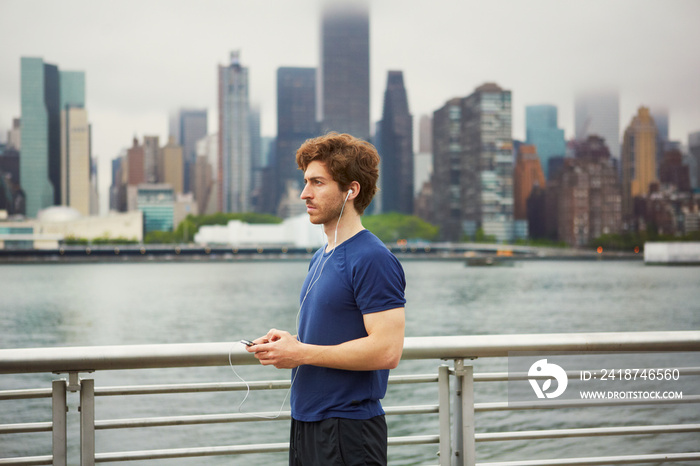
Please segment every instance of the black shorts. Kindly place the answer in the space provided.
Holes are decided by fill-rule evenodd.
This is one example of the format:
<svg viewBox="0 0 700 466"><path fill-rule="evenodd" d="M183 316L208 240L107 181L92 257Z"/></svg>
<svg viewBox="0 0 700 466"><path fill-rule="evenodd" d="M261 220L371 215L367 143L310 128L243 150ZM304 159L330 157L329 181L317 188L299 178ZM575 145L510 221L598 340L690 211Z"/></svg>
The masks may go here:
<svg viewBox="0 0 700 466"><path fill-rule="evenodd" d="M337 418L333 418L315 422L303 422L292 419L290 441L289 466L387 466L387 428L384 414L367 420L360 420Z"/></svg>

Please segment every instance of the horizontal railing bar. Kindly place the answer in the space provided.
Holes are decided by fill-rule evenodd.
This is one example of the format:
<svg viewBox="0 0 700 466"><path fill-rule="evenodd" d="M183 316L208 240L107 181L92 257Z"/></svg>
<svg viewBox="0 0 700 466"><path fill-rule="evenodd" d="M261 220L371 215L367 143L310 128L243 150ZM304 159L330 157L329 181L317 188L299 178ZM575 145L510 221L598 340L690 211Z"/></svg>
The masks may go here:
<svg viewBox="0 0 700 466"><path fill-rule="evenodd" d="M388 446L416 445L427 444L438 444L440 439L438 435L425 435L421 436L415 436L393 437L388 437Z"/></svg>
<svg viewBox="0 0 700 466"><path fill-rule="evenodd" d="M239 413L159 417L104 420L95 420L95 430L139 428L174 426L224 423L247 422L279 420L291 420L291 414L288 410L280 412ZM404 415L435 414L439 412L438 405L423 405L419 406L385 407L385 415Z"/></svg>
<svg viewBox="0 0 700 466"><path fill-rule="evenodd" d="M399 385L404 384L433 383L438 383L438 376L431 374L426 374L424 375L389 375L389 384Z"/></svg>
<svg viewBox="0 0 700 466"><path fill-rule="evenodd" d="M104 387L95 389L95 396L120 396L141 395L164 394L187 393L198 393L228 391L262 390L277 389L288 389L291 384L289 380L272 380L270 381L252 381L247 383L243 382L213 383L169 384L148 385L136 386L126 386Z"/></svg>
<svg viewBox="0 0 700 466"><path fill-rule="evenodd" d="M203 383L179 384L166 384L131 386L120 386L95 388L95 396L123 396L180 393L197 393L227 391L243 391L248 389L253 390L286 389L290 388L291 382L287 380L256 381L245 382ZM402 375L389 377L389 384L437 383L437 375L428 374L426 375Z"/></svg>
<svg viewBox="0 0 700 466"><path fill-rule="evenodd" d="M426 405L406 406L402 406L384 407L385 415L404 415L431 414L435 414L439 413L439 405L435 404L436 405Z"/></svg>
<svg viewBox="0 0 700 466"><path fill-rule="evenodd" d="M206 456L242 454L279 452L289 451L289 443L276 443L274 444L263 444L213 447L203 447L157 450L124 452L99 453L95 455L95 462L109 462L143 460L163 459ZM421 436L389 437L388 440L388 446L431 444L435 444L439 443L439 435L425 435Z"/></svg>
<svg viewBox="0 0 700 466"><path fill-rule="evenodd" d="M44 432L48 432L52 430L53 426L53 422L37 422L33 423L26 423L8 424L0 425L0 435L8 434L25 433Z"/></svg>
<svg viewBox="0 0 700 466"><path fill-rule="evenodd" d="M144 418L121 419L109 420L95 420L95 430L138 428L188 425L245 422L280 420L289 420L291 416L289 411L279 412L242 413L179 416Z"/></svg>
<svg viewBox="0 0 700 466"><path fill-rule="evenodd" d="M695 403L700 402L700 395L688 395L681 399L627 400L603 400L581 399L562 401L530 402L496 402L474 403L474 410L478 412L493 411L504 411L513 410L571 408L590 407L626 406L635 405L659 405L672 404Z"/></svg>
<svg viewBox="0 0 700 466"><path fill-rule="evenodd" d="M658 332L626 332L510 335L484 335L437 337L406 337L402 360L433 359L465 359L485 357L506 357L511 352L517 351L560 352L615 352L700 351L700 331L662 331ZM149 345L6 349L0 350L0 373L67 372L89 372L97 370L145 369L161 368L242 365L258 364L257 360L237 342Z"/></svg>
<svg viewBox="0 0 700 466"><path fill-rule="evenodd" d="M507 357L510 352L601 352L648 352L671 351L700 351L700 331L662 331L658 332L616 332L545 334L482 335L437 337L407 337L402 359L464 359L488 357Z"/></svg>
<svg viewBox="0 0 700 466"><path fill-rule="evenodd" d="M31 457L4 458L0 458L0 465L5 466L11 466L44 465L53 465L53 456L33 456Z"/></svg>
<svg viewBox="0 0 700 466"><path fill-rule="evenodd" d="M0 400L9 400L26 399L47 398L51 398L52 394L51 389L23 389L19 390L10 390L0 391Z"/></svg>
<svg viewBox="0 0 700 466"><path fill-rule="evenodd" d="M535 379L539 378L543 379L550 378L549 376L532 376L525 373L494 372L490 373L474 373L474 382L502 382L509 381ZM691 376L700 375L700 367L690 367L686 368L679 368L673 369L679 371L679 376ZM575 378L575 379L579 378L581 374L581 370L574 370L572 371L566 371L566 374L569 379ZM646 368L646 370L651 370L657 368ZM644 368L639 368L639 370L644 370Z"/></svg>
<svg viewBox="0 0 700 466"><path fill-rule="evenodd" d="M700 452L690 452L688 453L674 453L618 456L579 458L555 459L530 460L482 463L477 463L477 466L580 466L584 465L589 466L600 465L623 464L650 463L663 463L673 461L700 461Z"/></svg>
<svg viewBox="0 0 700 466"><path fill-rule="evenodd" d="M207 456L260 453L268 453L289 451L289 443L271 443L269 444L260 444L229 446L201 447L189 448L154 450L122 452L99 453L95 455L95 462L109 462L141 460L164 459Z"/></svg>
<svg viewBox="0 0 700 466"><path fill-rule="evenodd" d="M700 432L700 424L681 424L679 425L626 426L597 428L582 428L532 431L475 433L475 439L477 442L523 440L545 439L579 437L636 435L653 434L666 434L679 433Z"/></svg>

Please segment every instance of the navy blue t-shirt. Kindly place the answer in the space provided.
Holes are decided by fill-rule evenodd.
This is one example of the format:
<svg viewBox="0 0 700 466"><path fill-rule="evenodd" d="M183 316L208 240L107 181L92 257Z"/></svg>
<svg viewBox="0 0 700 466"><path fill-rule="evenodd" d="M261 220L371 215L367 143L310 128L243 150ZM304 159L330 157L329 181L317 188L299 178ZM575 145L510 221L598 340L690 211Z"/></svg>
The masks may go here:
<svg viewBox="0 0 700 466"><path fill-rule="evenodd" d="M325 247L318 250L312 259L306 279L302 287L300 300L302 304L299 321L298 337L301 342L318 345L334 345L367 336L363 319L364 314L404 307L405 276L401 264L376 236L366 229L340 244L334 251L325 253ZM388 370L367 371L350 371L303 365L294 370L292 374L291 408L293 418L300 421L311 422L334 417L354 419L368 419L384 413L379 400L384 397L387 388Z"/></svg>

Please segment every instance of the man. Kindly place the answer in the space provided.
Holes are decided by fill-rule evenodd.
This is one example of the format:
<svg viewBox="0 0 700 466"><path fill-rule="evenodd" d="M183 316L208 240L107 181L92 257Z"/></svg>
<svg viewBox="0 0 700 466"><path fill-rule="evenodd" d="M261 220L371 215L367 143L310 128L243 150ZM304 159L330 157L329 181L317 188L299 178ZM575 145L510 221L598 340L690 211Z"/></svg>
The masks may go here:
<svg viewBox="0 0 700 466"><path fill-rule="evenodd" d="M289 465L296 466L363 465L387 465L387 428L380 400L385 395L389 370L397 366L402 355L404 335L405 277L400 263L379 239L362 226L361 217L377 190L379 156L371 144L346 134L330 133L324 136L306 141L296 153L297 164L304 173L305 186L301 195L306 204L311 223L322 225L329 242L314 255L301 291L297 336L274 328L247 348L264 365L293 369L291 395L292 420Z"/></svg>

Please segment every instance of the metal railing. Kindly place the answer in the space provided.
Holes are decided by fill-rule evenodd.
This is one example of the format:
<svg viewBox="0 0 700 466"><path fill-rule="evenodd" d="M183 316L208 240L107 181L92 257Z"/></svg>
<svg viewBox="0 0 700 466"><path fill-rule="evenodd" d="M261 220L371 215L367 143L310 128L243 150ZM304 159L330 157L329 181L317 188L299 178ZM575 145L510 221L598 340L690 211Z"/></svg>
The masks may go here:
<svg viewBox="0 0 700 466"><path fill-rule="evenodd" d="M390 385L421 384L437 384L437 403L425 405L393 406L390 395L384 401L387 416L430 416L437 419L438 431L389 438L389 447L403 445L435 445L439 448L439 465L470 465L481 464L493 466L639 464L700 461L700 441L691 452L658 452L579 458L524 459L477 464L477 444L514 441L644 435L683 435L700 433L700 424L598 426L590 427L512 431L508 432L486 431L476 420L479 413L506 411L573 409L585 407L644 406L682 403L690 407L700 402L700 393L683 393L682 399L552 400L476 402L475 383L507 382L537 378L526 373L496 372L474 373L474 359L503 358L529 352L550 354L617 352L680 352L697 354L700 350L700 331L657 332L431 337L406 337L402 361L419 360L453 361L452 367L439 361L436 373L425 375L392 375ZM233 382L227 383L187 383L95 388L95 379L79 377L97 371L219 366L240 366L258 364L250 354L230 343L182 344L24 349L0 349L0 374L45 373L67 374L67 379L54 380L49 388L0 391L0 400L51 399L52 421L0 425L0 436L51 432L52 453L48 455L0 458L0 465L68 465L68 425L66 418L68 393L79 392L79 433L80 465L91 465L97 463L287 451L287 442L178 448L121 452L95 452L95 431L259 421L276 413L243 413L176 415L157 417L105 420L95 420L95 397L182 394L252 390L289 389L288 381ZM695 377L700 375L700 368L678 368L679 377ZM290 420L290 412L281 410L275 420ZM575 378L578 373L572 372L567 375Z"/></svg>

